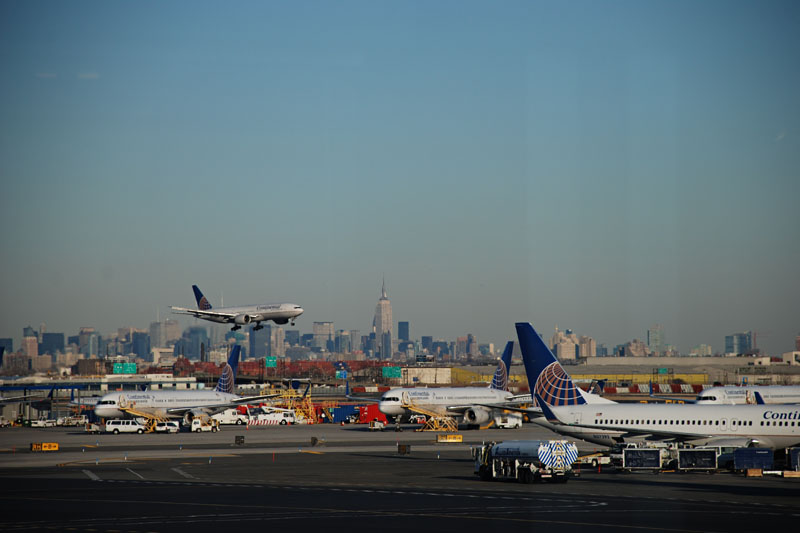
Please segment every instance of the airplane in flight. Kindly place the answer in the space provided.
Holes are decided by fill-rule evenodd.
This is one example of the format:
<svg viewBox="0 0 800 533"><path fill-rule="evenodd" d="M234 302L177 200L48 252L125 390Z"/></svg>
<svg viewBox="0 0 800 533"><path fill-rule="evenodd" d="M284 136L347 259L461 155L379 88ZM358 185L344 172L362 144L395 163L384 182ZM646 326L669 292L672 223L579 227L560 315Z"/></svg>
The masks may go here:
<svg viewBox="0 0 800 533"><path fill-rule="evenodd" d="M603 405L587 403L583 396L574 392L575 386L569 376L559 364L541 384L537 379L531 391L546 420L558 433L605 445L609 445L633 437L646 438L650 440L675 440L707 445L719 445L744 447L756 445L775 449L800 444L800 405L728 405L609 403ZM552 357L552 354L529 323L517 323L516 326L527 370L526 347L535 349L533 355L542 366L544 350Z"/></svg>
<svg viewBox="0 0 800 533"><path fill-rule="evenodd" d="M423 387L395 388L385 392L378 402L379 410L386 415L407 419L418 412L414 407L443 416L459 415L463 417L463 423L481 425L490 421L496 411L504 409L508 405L516 403L514 395L508 389L508 379L513 348L513 343L508 341L489 387L452 387L430 388Z"/></svg>
<svg viewBox="0 0 800 533"><path fill-rule="evenodd" d="M255 323L254 330L258 330L263 328L262 322L271 320L277 324L285 324L290 323L294 327L296 318L305 311L301 306L290 303L281 303L219 308L213 309L207 298L203 295L197 285L192 286L197 304L197 309L170 306L174 313L191 315L198 318L218 323L224 323L233 324L232 331L238 330L244 325Z"/></svg>
<svg viewBox="0 0 800 533"><path fill-rule="evenodd" d="M234 394L235 386L235 376L241 349L237 344L233 348L215 389L213 390L191 390L123 391L106 394L96 403L94 411L97 416L103 418L120 418L128 416L134 416L152 419L168 419L183 418L185 423L189 424L195 418L205 419L224 410L244 404L255 402L276 396L275 394L243 397Z"/></svg>

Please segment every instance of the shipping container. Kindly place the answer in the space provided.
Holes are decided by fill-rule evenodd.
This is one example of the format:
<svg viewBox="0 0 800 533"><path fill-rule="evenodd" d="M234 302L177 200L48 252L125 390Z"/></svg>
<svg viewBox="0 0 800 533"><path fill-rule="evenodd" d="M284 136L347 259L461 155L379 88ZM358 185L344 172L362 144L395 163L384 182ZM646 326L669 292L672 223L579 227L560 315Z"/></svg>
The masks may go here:
<svg viewBox="0 0 800 533"><path fill-rule="evenodd" d="M660 449L654 448L629 448L623 450L623 469L635 470L638 469L661 469L662 465L662 453Z"/></svg>
<svg viewBox="0 0 800 533"><path fill-rule="evenodd" d="M770 470L773 466L774 455L772 450L767 448L739 448L734 451L734 469L738 470L755 469Z"/></svg>
<svg viewBox="0 0 800 533"><path fill-rule="evenodd" d="M716 449L710 448L696 448L692 449L678 449L678 469L682 471L700 470L711 471L717 469L717 453Z"/></svg>

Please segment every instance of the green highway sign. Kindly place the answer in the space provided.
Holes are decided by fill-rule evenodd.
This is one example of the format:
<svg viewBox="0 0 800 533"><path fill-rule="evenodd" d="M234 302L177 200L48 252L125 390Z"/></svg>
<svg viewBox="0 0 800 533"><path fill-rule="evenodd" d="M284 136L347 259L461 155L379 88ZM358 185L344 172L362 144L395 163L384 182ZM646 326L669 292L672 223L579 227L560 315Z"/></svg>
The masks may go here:
<svg viewBox="0 0 800 533"><path fill-rule="evenodd" d="M382 378L402 378L401 368L399 367L382 367Z"/></svg>
<svg viewBox="0 0 800 533"><path fill-rule="evenodd" d="M277 357L266 357L265 360L265 366L268 368L273 368L277 367Z"/></svg>

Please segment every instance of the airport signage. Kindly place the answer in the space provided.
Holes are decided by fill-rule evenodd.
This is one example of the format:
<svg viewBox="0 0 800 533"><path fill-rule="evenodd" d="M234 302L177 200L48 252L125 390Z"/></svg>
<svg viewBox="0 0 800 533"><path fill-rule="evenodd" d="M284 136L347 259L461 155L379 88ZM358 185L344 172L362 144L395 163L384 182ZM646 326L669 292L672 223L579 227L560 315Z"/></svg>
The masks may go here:
<svg viewBox="0 0 800 533"><path fill-rule="evenodd" d="M265 367L269 368L273 368L277 367L277 357L266 357L265 360Z"/></svg>
<svg viewBox="0 0 800 533"><path fill-rule="evenodd" d="M347 371L345 370L337 370L336 373L336 379L347 379Z"/></svg>
<svg viewBox="0 0 800 533"><path fill-rule="evenodd" d="M668 368L658 368L658 374L668 374Z"/></svg>
<svg viewBox="0 0 800 533"><path fill-rule="evenodd" d="M113 374L137 374L137 367L136 363L114 363L113 368Z"/></svg>
<svg viewBox="0 0 800 533"><path fill-rule="evenodd" d="M399 367L382 367L382 378L402 378L401 368Z"/></svg>

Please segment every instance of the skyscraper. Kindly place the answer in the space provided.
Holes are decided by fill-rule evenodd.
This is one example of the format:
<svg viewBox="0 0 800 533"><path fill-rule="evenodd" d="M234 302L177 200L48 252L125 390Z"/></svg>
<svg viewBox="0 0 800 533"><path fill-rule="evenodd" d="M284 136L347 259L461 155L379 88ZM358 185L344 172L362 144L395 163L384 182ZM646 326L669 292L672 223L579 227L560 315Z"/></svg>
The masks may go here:
<svg viewBox="0 0 800 533"><path fill-rule="evenodd" d="M409 330L409 322L405 321L399 321L398 324L398 341L410 341Z"/></svg>
<svg viewBox="0 0 800 533"><path fill-rule="evenodd" d="M391 304L388 298L385 286L385 279L382 285L381 296L376 307L373 323L373 330L376 335L376 339L378 340L379 358L384 359L390 359L392 355L392 336L393 328Z"/></svg>
<svg viewBox="0 0 800 533"><path fill-rule="evenodd" d="M314 337L312 347L314 347L328 351L334 351L328 345L329 340L332 345L335 339L334 322L314 322L312 329Z"/></svg>
<svg viewBox="0 0 800 533"><path fill-rule="evenodd" d="M748 331L746 332L733 334L725 337L725 353L732 354L746 354L752 352L752 332Z"/></svg>
<svg viewBox="0 0 800 533"><path fill-rule="evenodd" d="M657 356L662 355L665 349L665 343L663 326L656 324L647 330L647 345L652 355Z"/></svg>

